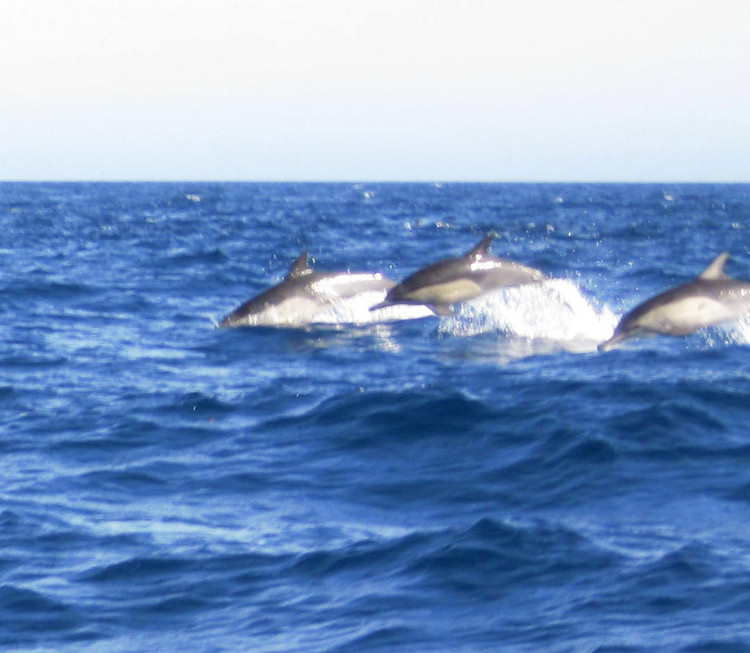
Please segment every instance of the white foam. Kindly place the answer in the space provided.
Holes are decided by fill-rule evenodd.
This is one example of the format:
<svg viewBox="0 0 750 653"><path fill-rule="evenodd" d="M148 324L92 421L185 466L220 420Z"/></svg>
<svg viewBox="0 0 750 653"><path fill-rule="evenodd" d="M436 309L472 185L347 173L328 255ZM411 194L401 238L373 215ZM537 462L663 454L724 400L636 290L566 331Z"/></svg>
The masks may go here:
<svg viewBox="0 0 750 653"><path fill-rule="evenodd" d="M738 344L745 345L750 344L750 315L745 317L718 325L716 329L721 335L725 343L730 344ZM709 339L709 344L712 344Z"/></svg>
<svg viewBox="0 0 750 653"><path fill-rule="evenodd" d="M552 342L561 348L571 351L594 351L597 344L611 337L619 317L608 308L598 309L581 291L573 281L564 279L553 279L543 283L496 290L462 305L456 315L441 320L439 331L444 334L470 336L486 333L502 333L515 340L525 340L527 344L536 341L546 350Z"/></svg>

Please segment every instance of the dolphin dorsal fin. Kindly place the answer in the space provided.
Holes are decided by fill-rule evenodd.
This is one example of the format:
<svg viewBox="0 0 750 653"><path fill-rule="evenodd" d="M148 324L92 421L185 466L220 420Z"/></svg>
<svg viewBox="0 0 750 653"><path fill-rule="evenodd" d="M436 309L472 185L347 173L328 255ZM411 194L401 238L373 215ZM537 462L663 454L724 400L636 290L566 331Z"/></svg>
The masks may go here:
<svg viewBox="0 0 750 653"><path fill-rule="evenodd" d="M723 252L713 260L713 261L699 276L700 279L707 280L714 280L727 278L723 270L725 263L729 256L728 252Z"/></svg>
<svg viewBox="0 0 750 653"><path fill-rule="evenodd" d="M466 254L466 258L477 259L477 260L489 255L489 246L493 239L495 238L496 234L490 233L482 239L479 244L478 244Z"/></svg>
<svg viewBox="0 0 750 653"><path fill-rule="evenodd" d="M288 279L297 278L312 273L312 270L309 265L308 260L308 251L303 251L293 264L286 278Z"/></svg>

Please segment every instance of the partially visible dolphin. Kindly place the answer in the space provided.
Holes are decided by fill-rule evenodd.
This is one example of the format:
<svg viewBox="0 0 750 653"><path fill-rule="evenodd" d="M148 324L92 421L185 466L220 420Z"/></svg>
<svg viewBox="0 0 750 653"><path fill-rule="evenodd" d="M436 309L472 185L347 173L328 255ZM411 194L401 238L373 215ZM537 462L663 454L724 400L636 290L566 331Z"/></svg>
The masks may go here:
<svg viewBox="0 0 750 653"><path fill-rule="evenodd" d="M540 271L512 261L498 258L489 253L489 246L496 234L489 234L477 245L462 257L446 259L439 261L419 270L389 290L383 302L371 308L371 310L397 304L424 304L438 314L452 314L452 304L464 302L497 288L514 286L543 281L548 278Z"/></svg>
<svg viewBox="0 0 750 653"><path fill-rule="evenodd" d="M340 272L331 273L315 272L309 264L306 250L296 260L282 282L268 289L239 307L220 322L218 327L255 326L272 326L277 325L298 326L312 323L321 312L339 302L364 292L380 291L385 292L394 286L395 282L379 273L362 273Z"/></svg>
<svg viewBox="0 0 750 653"><path fill-rule="evenodd" d="M597 346L600 351L610 350L624 340L636 337L662 334L675 336L688 335L700 329L750 314L750 282L728 278L723 269L729 253L723 252L695 279L659 294L637 306L620 320L611 338Z"/></svg>

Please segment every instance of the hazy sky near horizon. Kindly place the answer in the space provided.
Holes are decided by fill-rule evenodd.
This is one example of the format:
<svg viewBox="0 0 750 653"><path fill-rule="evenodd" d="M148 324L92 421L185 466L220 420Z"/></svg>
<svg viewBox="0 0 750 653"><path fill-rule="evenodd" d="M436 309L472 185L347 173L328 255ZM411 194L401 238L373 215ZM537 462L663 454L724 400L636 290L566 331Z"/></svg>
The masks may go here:
<svg viewBox="0 0 750 653"><path fill-rule="evenodd" d="M683 1L537 0L93 0L0 0L0 180L228 180L749 181L750 161L750 4L744 0Z"/></svg>

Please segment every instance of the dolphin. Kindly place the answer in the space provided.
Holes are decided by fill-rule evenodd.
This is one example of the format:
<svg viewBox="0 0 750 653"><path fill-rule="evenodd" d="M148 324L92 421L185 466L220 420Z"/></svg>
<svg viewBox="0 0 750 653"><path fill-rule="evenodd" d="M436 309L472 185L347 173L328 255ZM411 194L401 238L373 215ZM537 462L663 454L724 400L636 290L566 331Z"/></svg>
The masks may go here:
<svg viewBox="0 0 750 653"><path fill-rule="evenodd" d="M317 315L339 302L364 292L382 291L384 293L396 283L379 273L360 273L344 272L326 273L313 271L308 262L308 254L305 250L295 261L283 281L244 303L220 322L218 327L255 326L272 326L276 325L299 326L313 323Z"/></svg>
<svg viewBox="0 0 750 653"><path fill-rule="evenodd" d="M624 340L636 337L662 334L675 336L688 335L702 328L738 318L750 313L750 282L728 278L723 269L729 253L725 252L718 256L698 277L687 283L674 287L647 300L622 317L612 337L598 346L599 351L608 351Z"/></svg>
<svg viewBox="0 0 750 653"><path fill-rule="evenodd" d="M495 257L489 253L489 246L496 234L489 234L471 250L461 257L441 260L419 270L389 290L384 301L369 310L397 304L424 304L437 314L452 314L452 304L464 302L494 289L544 281L548 278L539 270L508 260Z"/></svg>

